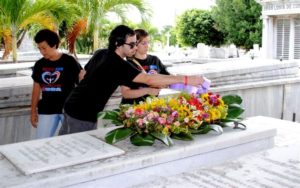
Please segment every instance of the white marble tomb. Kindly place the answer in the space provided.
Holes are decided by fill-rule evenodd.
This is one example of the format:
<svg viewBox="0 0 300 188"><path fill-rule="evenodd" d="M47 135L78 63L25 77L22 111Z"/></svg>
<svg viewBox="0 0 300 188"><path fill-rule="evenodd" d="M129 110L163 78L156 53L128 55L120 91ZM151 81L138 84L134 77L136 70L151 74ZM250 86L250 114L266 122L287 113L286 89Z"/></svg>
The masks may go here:
<svg viewBox="0 0 300 188"><path fill-rule="evenodd" d="M114 146L125 151L125 154L75 165L63 167L42 172L26 175L14 166L4 155L0 155L0 187L63 187L67 186L76 187L128 187L157 179L159 177L167 177L199 168L209 168L244 155L272 148L274 144L274 137L276 134L276 128L272 123L268 123L267 119L261 119L258 121L253 121L256 117L244 121L247 126L247 130L233 129L230 127L225 128L222 136L210 131L210 134L196 136L193 141L175 141L174 146L168 147L157 141L153 147L139 147L131 145L128 139L117 143ZM101 128L97 130L88 132L87 133L101 140L104 138L105 133L111 129L112 128ZM61 136L52 139L64 139L66 136ZM43 142L43 140L36 140L32 142ZM27 142L17 143L22 145ZM3 145L0 149L5 147L8 145ZM141 178L141 175L148 178Z"/></svg>
<svg viewBox="0 0 300 188"><path fill-rule="evenodd" d="M0 152L17 168L26 175L45 171L92 161L123 154L126 153L122 150L112 146L96 138L85 133L81 133L79 134L74 134L63 136L49 138L33 141L24 142L16 144L11 144L5 145L0 148Z"/></svg>

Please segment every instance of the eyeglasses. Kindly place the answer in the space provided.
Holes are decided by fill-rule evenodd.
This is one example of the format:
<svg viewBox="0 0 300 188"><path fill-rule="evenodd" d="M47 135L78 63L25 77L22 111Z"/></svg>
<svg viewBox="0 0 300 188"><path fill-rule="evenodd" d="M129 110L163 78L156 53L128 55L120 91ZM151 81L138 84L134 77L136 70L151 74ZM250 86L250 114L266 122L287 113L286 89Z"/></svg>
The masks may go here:
<svg viewBox="0 0 300 188"><path fill-rule="evenodd" d="M125 44L131 47L129 48L132 49L137 45L137 42L132 42L130 43L123 43Z"/></svg>

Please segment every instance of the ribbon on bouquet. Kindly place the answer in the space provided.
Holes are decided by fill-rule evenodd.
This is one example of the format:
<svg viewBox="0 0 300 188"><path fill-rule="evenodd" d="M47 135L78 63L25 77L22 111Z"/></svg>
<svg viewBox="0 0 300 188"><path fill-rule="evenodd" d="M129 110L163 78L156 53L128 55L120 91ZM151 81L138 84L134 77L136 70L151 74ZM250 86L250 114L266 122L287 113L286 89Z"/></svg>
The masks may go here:
<svg viewBox="0 0 300 188"><path fill-rule="evenodd" d="M211 81L208 79L204 77L204 83L201 85L197 87L195 86L187 85L180 83L170 85L169 88L176 90L184 91L190 94L193 93L199 94L206 93L207 93L210 87Z"/></svg>

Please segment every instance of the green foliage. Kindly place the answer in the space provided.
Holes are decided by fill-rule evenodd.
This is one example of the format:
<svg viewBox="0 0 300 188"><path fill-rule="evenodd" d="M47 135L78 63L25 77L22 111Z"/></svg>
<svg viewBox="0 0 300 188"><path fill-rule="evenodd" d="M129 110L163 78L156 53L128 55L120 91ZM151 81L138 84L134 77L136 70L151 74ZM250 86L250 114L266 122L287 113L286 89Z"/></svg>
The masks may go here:
<svg viewBox="0 0 300 188"><path fill-rule="evenodd" d="M213 17L216 22L218 28L226 33L226 39L225 39L227 43L234 43L236 46L245 48L246 49L251 49L254 43L261 44L262 32L262 22L260 18L261 12L261 6L254 0L230 0L232 1L224 0L216 0L216 6L213 8L212 13Z"/></svg>
<svg viewBox="0 0 300 188"><path fill-rule="evenodd" d="M231 122L238 121L240 115L244 112L244 108L242 108L240 104L242 103L242 98L240 96L236 95L226 95L222 97L222 99L227 106L228 104L228 109L227 114L228 112L226 119L222 121L225 122Z"/></svg>
<svg viewBox="0 0 300 188"><path fill-rule="evenodd" d="M168 26L164 26L161 32L160 39L160 41L162 41L164 46L167 45L167 35L171 36L169 38L169 45L171 46L175 46L177 44L176 33L175 27L174 27L170 25L166 25Z"/></svg>
<svg viewBox="0 0 300 188"><path fill-rule="evenodd" d="M76 2L84 11L83 18L87 18L88 22L87 31L86 35L90 38L92 38L93 47L93 51L97 50L100 44L98 39L104 33L109 34L103 29L103 25L107 24L107 20L109 19L109 15L113 15L120 19L120 23L125 23L129 15L128 12L132 10L132 9L136 9L140 14L142 21L147 21L152 13L147 4L142 0L105 0L101 1L97 0L77 0ZM82 47L81 51L90 51L83 48L90 48L85 46L87 43L83 37L82 42L81 48ZM70 1L74 3L74 0L68 0Z"/></svg>
<svg viewBox="0 0 300 188"><path fill-rule="evenodd" d="M187 141L189 141L193 140L192 134L186 133L181 132L181 133L174 135L176 134L172 135L173 140L174 139Z"/></svg>
<svg viewBox="0 0 300 188"><path fill-rule="evenodd" d="M106 120L111 120L111 123L115 125L122 125L122 121L119 118L119 112L120 110L118 109L114 109L116 110L104 111L98 113L98 118L100 118Z"/></svg>
<svg viewBox="0 0 300 188"><path fill-rule="evenodd" d="M234 118L238 118L244 111L244 109L238 104L232 104L228 106L228 113L227 118L233 119Z"/></svg>
<svg viewBox="0 0 300 188"><path fill-rule="evenodd" d="M155 137L157 139L161 141L168 146L174 145L173 144L173 142L171 138L167 135L165 135L161 133L157 132L154 132L150 134Z"/></svg>
<svg viewBox="0 0 300 188"><path fill-rule="evenodd" d="M192 134L207 134L211 129L209 125L210 124L203 123L200 128L195 130L196 129L190 129Z"/></svg>
<svg viewBox="0 0 300 188"><path fill-rule="evenodd" d="M223 100L225 104L229 105L234 104L241 104L242 102L242 98L240 96L236 95L225 95L222 97L222 101Z"/></svg>
<svg viewBox="0 0 300 188"><path fill-rule="evenodd" d="M106 142L112 144L125 139L129 137L133 133L132 129L128 128L117 128L119 129L115 129L107 133L105 137Z"/></svg>
<svg viewBox="0 0 300 188"><path fill-rule="evenodd" d="M130 140L133 145L140 146L152 146L154 143L155 139L152 135L146 134L148 135L136 134L132 136L131 135Z"/></svg>
<svg viewBox="0 0 300 188"><path fill-rule="evenodd" d="M36 30L42 28L57 29L64 19L66 24L68 24L74 20L80 13L80 9L77 5L69 3L64 0L38 0L34 1L30 0L0 0L0 24L2 28L0 28L0 34L1 30L5 30L10 31L11 35L13 55L13 61L17 61L17 41L20 45L22 38L23 34L32 28Z"/></svg>
<svg viewBox="0 0 300 188"><path fill-rule="evenodd" d="M181 16L177 17L176 29L177 39L180 45L185 46L189 46L196 47L198 43L203 43L207 45L219 46L219 45L223 44L223 37L224 39L223 33L218 30L215 26L215 22L212 17L211 13L208 11L196 9L186 10Z"/></svg>

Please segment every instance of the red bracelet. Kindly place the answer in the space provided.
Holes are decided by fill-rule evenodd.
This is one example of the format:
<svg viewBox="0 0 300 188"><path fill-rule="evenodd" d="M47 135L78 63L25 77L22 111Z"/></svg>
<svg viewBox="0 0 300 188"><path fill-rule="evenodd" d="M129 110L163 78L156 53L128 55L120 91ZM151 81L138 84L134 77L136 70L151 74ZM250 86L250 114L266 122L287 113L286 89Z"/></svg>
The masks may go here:
<svg viewBox="0 0 300 188"><path fill-rule="evenodd" d="M188 83L188 76L184 76L184 85L187 85Z"/></svg>

